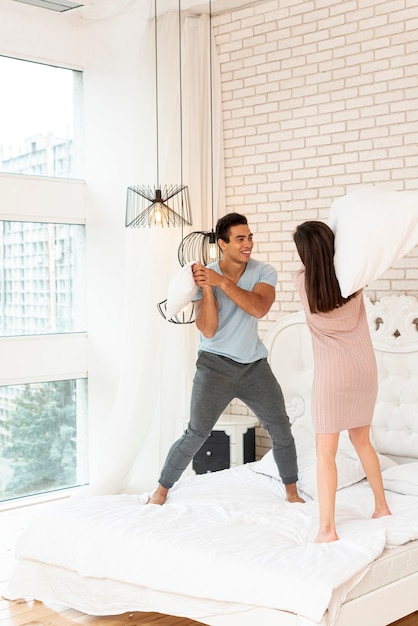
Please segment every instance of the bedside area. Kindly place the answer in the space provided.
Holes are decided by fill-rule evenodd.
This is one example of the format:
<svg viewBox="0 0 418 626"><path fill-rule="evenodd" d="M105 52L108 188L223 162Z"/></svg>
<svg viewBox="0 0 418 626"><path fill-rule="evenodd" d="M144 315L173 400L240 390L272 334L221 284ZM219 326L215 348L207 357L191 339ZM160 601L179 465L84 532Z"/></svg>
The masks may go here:
<svg viewBox="0 0 418 626"><path fill-rule="evenodd" d="M202 474L221 470L257 460L256 459L255 448L255 441L256 428L258 421L255 417L244 415L222 414L204 445L196 454L190 468L196 474Z"/></svg>

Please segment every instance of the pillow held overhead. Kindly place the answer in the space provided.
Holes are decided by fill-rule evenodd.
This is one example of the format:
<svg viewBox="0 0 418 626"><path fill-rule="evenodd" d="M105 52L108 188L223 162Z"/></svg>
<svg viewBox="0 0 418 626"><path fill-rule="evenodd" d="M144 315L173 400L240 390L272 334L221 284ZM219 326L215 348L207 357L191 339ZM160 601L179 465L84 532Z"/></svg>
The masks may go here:
<svg viewBox="0 0 418 626"><path fill-rule="evenodd" d="M379 187L371 187L355 190L334 201L331 206L328 223L335 236L335 251L334 262L336 274L343 297L347 297L376 279L397 261L407 254L418 242L418 190L394 191Z"/></svg>
<svg viewBox="0 0 418 626"><path fill-rule="evenodd" d="M192 301L198 290L198 287L193 279L192 266L197 261L191 261L182 267L174 276L169 285L167 297L166 314L166 319L169 320L178 313L188 304Z"/></svg>

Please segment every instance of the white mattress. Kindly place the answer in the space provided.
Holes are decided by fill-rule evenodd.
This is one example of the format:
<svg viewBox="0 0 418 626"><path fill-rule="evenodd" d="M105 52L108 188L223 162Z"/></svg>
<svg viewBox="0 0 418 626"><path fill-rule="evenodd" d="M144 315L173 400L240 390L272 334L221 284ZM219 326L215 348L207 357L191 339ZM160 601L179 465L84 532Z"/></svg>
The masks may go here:
<svg viewBox="0 0 418 626"><path fill-rule="evenodd" d="M418 541L412 541L398 547L390 549L385 549L381 556L374 562L364 577L347 595L346 601L355 599L382 587L398 581L405 577L418 572Z"/></svg>

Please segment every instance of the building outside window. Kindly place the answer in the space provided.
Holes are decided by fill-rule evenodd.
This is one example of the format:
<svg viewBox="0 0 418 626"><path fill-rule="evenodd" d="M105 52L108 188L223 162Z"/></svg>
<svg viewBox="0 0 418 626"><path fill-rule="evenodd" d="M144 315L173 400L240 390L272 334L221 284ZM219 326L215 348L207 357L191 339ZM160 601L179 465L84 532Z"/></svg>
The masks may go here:
<svg viewBox="0 0 418 626"><path fill-rule="evenodd" d="M38 334L82 332L86 330L85 299L85 225L56 223L0 221L0 312L0 337Z"/></svg>
<svg viewBox="0 0 418 626"><path fill-rule="evenodd" d="M2 83L2 97L0 101L0 172L18 174L79 179L83 178L83 116L82 112L83 80L82 72L8 57L0 55L0 75Z"/></svg>

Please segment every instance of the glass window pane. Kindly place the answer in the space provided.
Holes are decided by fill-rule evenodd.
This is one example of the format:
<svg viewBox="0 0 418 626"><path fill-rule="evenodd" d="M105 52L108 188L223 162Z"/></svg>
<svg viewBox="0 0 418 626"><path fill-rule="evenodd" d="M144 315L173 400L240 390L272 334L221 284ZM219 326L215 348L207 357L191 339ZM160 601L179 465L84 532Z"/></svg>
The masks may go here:
<svg viewBox="0 0 418 626"><path fill-rule="evenodd" d="M87 447L87 379L79 379L6 386L0 387L0 502L7 500L64 489L86 484L88 480Z"/></svg>
<svg viewBox="0 0 418 626"><path fill-rule="evenodd" d="M82 155L82 101L83 97L82 72L8 57L0 55L0 82L2 86L2 96L0 100L0 172L8 173L68 178L83 178Z"/></svg>
<svg viewBox="0 0 418 626"><path fill-rule="evenodd" d="M36 335L53 333L86 332L85 300L85 225L27 222L0 221L0 336Z"/></svg>

